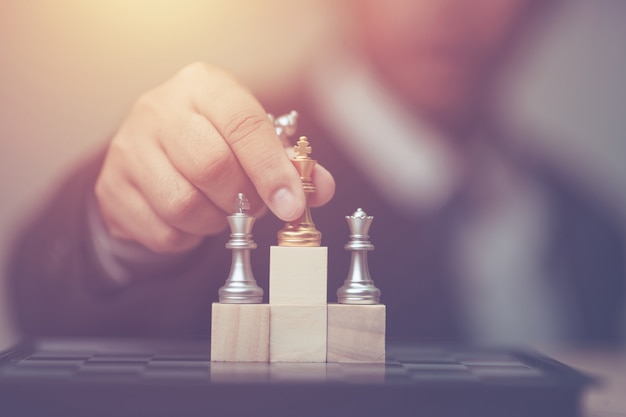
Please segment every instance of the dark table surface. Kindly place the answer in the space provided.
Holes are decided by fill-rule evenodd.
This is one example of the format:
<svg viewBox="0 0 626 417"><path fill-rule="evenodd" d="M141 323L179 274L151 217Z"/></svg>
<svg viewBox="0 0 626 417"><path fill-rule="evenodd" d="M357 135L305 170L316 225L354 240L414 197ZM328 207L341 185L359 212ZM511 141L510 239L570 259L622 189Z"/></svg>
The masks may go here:
<svg viewBox="0 0 626 417"><path fill-rule="evenodd" d="M575 368L595 378L599 382L591 386L584 392L582 400L583 417L626 417L626 347L599 348L566 346L542 346L539 350L570 366Z"/></svg>
<svg viewBox="0 0 626 417"><path fill-rule="evenodd" d="M389 343L386 364L290 363L228 363L210 362L209 341L113 340L109 339L55 340L42 340L5 356L0 365L0 411L9 404L23 416L33 411L59 411L63 415L170 415L173 411L180 415L228 414L234 415L349 415L413 415L418 409L432 416L531 416L575 415L581 391L590 386L590 381L586 376L551 358L531 350L504 348Z"/></svg>

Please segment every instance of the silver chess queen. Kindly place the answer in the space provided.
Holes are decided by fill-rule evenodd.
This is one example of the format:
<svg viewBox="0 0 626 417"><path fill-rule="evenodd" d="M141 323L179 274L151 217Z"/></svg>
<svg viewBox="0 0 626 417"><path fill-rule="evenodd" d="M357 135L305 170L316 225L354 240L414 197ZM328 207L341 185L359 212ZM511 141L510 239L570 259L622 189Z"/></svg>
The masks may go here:
<svg viewBox="0 0 626 417"><path fill-rule="evenodd" d="M359 207L352 216L345 216L351 231L349 242L343 247L347 250L352 251L350 268L346 279L343 286L337 290L338 303L343 304L379 304L381 292L374 284L369 272L367 256L368 251L374 250L374 246L369 240L369 229L373 220L373 216L369 216Z"/></svg>

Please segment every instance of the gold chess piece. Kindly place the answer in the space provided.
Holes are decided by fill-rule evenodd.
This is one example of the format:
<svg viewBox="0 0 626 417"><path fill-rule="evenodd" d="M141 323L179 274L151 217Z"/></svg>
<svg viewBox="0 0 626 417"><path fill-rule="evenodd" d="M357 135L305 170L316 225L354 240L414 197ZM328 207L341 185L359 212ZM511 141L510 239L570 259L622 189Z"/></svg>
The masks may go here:
<svg viewBox="0 0 626 417"><path fill-rule="evenodd" d="M294 147L295 156L292 161L300 176L306 197L306 207L301 217L295 221L286 223L284 227L277 233L279 246L321 246L321 232L316 229L311 216L309 204L309 196L315 191L315 187L312 181L312 173L317 161L310 158L312 149L306 137L301 136Z"/></svg>

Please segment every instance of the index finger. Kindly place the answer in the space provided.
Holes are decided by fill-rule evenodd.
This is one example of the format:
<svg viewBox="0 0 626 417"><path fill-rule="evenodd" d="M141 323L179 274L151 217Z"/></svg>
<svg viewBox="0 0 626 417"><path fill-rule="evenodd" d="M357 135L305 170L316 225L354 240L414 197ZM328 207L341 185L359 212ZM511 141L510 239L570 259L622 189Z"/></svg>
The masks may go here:
<svg viewBox="0 0 626 417"><path fill-rule="evenodd" d="M271 211L284 221L295 221L304 211L306 200L299 175L286 154L283 147L267 114L258 101L230 75L217 68L205 66L207 80L202 89L196 89L195 104L198 112L208 119L221 135L230 148L248 177L256 188L257 192Z"/></svg>

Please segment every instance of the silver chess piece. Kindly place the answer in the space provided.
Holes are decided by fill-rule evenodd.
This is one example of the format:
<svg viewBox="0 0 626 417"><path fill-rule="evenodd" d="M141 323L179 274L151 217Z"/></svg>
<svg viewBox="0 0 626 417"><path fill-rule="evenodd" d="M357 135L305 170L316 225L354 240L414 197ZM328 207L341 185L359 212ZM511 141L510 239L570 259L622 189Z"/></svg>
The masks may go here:
<svg viewBox="0 0 626 417"><path fill-rule="evenodd" d="M369 229L373 220L373 216L369 216L359 207L352 216L345 216L351 231L349 242L343 248L352 251L350 268L346 279L343 286L337 290L338 303L343 304L379 304L381 292L374 284L369 272L367 256L368 251L374 250L374 246L369 240Z"/></svg>
<svg viewBox="0 0 626 417"><path fill-rule="evenodd" d="M274 125L276 133L279 137L284 147L290 147L289 138L294 135L297 129L297 122L298 114L294 109L290 113L286 114L280 116L275 118L272 114L268 113L268 116L270 120Z"/></svg>
<svg viewBox="0 0 626 417"><path fill-rule="evenodd" d="M252 239L252 235L251 231L256 218L248 214L250 205L243 193L239 193L235 201L235 213L227 217L231 232L230 238L225 247L232 250L232 261L229 275L225 283L219 290L219 303L242 304L255 304L262 303L263 295L263 289L258 286L253 274L250 263L250 249L256 249L257 245Z"/></svg>

